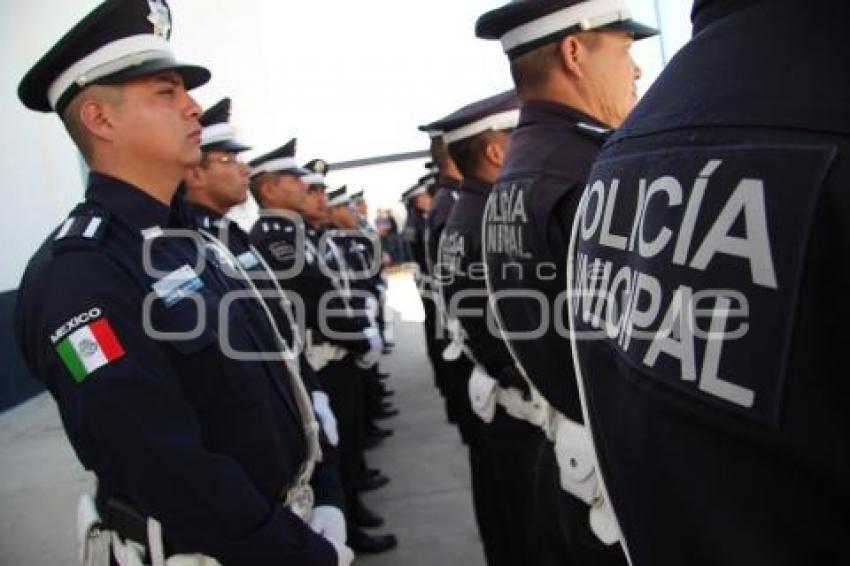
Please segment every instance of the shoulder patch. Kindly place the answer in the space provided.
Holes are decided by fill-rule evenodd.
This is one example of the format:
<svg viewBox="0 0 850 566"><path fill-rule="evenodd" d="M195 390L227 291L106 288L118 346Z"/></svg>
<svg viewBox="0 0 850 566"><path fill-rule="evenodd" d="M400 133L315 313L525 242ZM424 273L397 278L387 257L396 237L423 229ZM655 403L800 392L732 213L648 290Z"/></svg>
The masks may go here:
<svg viewBox="0 0 850 566"><path fill-rule="evenodd" d="M103 316L99 308L93 308L90 312L76 317L67 323L56 333L55 348L57 354L70 374L77 383L81 383L97 370L116 361L125 355L125 350L115 333L107 318ZM96 319L69 333L63 338L59 334L66 326L70 331L74 323L91 320Z"/></svg>
<svg viewBox="0 0 850 566"><path fill-rule="evenodd" d="M291 222L286 221L284 218L280 220L263 220L261 223L262 231L265 233L274 233L279 232L288 233L292 233L295 229Z"/></svg>

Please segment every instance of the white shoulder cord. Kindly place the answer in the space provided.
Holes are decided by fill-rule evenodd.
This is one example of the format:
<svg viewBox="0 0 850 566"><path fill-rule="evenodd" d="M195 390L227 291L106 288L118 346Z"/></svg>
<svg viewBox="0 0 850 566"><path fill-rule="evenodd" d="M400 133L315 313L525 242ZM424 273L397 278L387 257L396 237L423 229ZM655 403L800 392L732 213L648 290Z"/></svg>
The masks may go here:
<svg viewBox="0 0 850 566"><path fill-rule="evenodd" d="M279 346L282 350L282 356L291 376L290 382L300 414L307 441L308 456L297 481L299 485L307 485L312 477L316 462L321 461L322 457L322 451L319 442L319 427L313 409L312 402L301 378L300 369L298 358L285 341L269 308L253 281L236 257L232 253L220 240L201 228L200 233L206 239L233 264L252 291L267 317ZM266 274L273 277L273 271ZM267 264L263 261L263 266L267 268Z"/></svg>
<svg viewBox="0 0 850 566"><path fill-rule="evenodd" d="M495 319L500 331L502 341L513 358L514 364L527 385L532 392L537 391L536 387L529 377L528 374L510 341L505 335L507 327L504 323L503 319L494 298L494 292L488 267L485 280L488 299L487 304ZM487 237L486 222L491 204L491 198L488 198L484 211L481 229L482 258L486 264L487 244Z"/></svg>
<svg viewBox="0 0 850 566"><path fill-rule="evenodd" d="M260 252L252 245L249 245L250 250L258 260L265 270L276 290L281 295L281 305L292 330L293 344L290 348L297 352L301 352L305 346L296 317L292 311L291 302L280 285L278 279L274 276L274 272ZM299 363L296 356L296 363Z"/></svg>
<svg viewBox="0 0 850 566"><path fill-rule="evenodd" d="M342 255L332 236L329 236L327 240L328 246L337 261L340 276L342 291L346 299L351 299L351 287L349 277L347 276L348 270L348 263Z"/></svg>
<svg viewBox="0 0 850 566"><path fill-rule="evenodd" d="M444 286L441 282L440 277L434 275L435 304L442 328L446 330L452 343L459 344L462 352L471 361L475 364L479 363L470 347L467 345L467 334L458 317L451 316L445 300ZM437 248L437 267L442 266L442 251L446 237L445 228L440 236Z"/></svg>
<svg viewBox="0 0 850 566"><path fill-rule="evenodd" d="M575 329L572 322L578 319L572 297L574 280L574 255L576 247L576 242L583 210L586 205L587 193L585 189L582 195L573 220L567 254L567 287L568 297L567 304L570 327L570 345L576 384L578 390L584 424L593 452L593 456L596 463L596 472L602 497L601 501L605 503L610 513L610 517L619 536L619 541L629 566L633 565L630 549L616 514L598 459L596 446L593 440L592 420L589 411L583 373L579 359ZM591 515L591 527L593 531L592 517Z"/></svg>

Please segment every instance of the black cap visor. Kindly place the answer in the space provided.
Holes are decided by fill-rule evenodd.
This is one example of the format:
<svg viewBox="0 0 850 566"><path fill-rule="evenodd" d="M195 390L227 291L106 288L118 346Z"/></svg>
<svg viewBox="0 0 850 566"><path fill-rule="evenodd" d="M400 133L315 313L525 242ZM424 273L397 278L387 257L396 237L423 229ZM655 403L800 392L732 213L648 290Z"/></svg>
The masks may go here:
<svg viewBox="0 0 850 566"><path fill-rule="evenodd" d="M598 30L614 30L627 32L632 34L635 40L637 41L658 35L658 30L649 26L640 23L634 20L628 20L624 21L616 22L595 29Z"/></svg>
<svg viewBox="0 0 850 566"><path fill-rule="evenodd" d="M165 71L174 71L181 75L186 89L191 90L207 83L211 77L210 71L204 67L177 62L172 59L155 59L117 72L93 81L92 84L111 85L122 84L134 79ZM56 112L61 114L71 100L84 89L74 84L61 95L56 105Z"/></svg>

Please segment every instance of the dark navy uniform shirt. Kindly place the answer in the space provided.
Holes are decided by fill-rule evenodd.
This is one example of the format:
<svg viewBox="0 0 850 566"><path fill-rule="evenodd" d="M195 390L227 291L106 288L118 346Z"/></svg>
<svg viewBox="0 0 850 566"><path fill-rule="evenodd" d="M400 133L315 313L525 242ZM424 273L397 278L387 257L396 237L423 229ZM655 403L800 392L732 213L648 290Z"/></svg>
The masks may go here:
<svg viewBox="0 0 850 566"><path fill-rule="evenodd" d="M338 266L337 261L329 246L329 238L323 239L324 231L304 224L299 216L285 217L277 215L266 215L259 218L250 231L250 240L274 270L278 271L280 285L291 292L294 300L302 302L307 326L314 331L314 337L319 341L331 341L356 353L365 353L369 348L369 340L362 334L371 324L363 312L354 311L346 317L347 290L351 280L346 281L343 269ZM322 304L333 311L320 322ZM322 330L334 331L328 333Z"/></svg>
<svg viewBox="0 0 850 566"><path fill-rule="evenodd" d="M498 314L510 346L528 377L547 400L559 411L574 421L581 422L581 409L570 361L566 301L566 262L569 232L576 207L592 163L602 143L602 126L591 118L569 107L552 102L530 101L523 104L518 127L513 133L500 177L490 195L484 216L483 251L487 267L487 274Z"/></svg>
<svg viewBox="0 0 850 566"><path fill-rule="evenodd" d="M666 564L766 566L845 563L850 525L850 386L846 368L850 242L850 43L845 36L850 10L846 2L772 0L761 2L698 2L694 40L679 53L601 155L592 172L577 225L573 287L584 295L575 305L575 329L590 338L576 341L591 428L606 485L635 566Z"/></svg>
<svg viewBox="0 0 850 566"><path fill-rule="evenodd" d="M466 344L471 350L477 362L503 387L511 387L527 390L526 383L517 370L510 353L502 340L494 319L488 313L487 289L481 243L481 228L484 211L491 185L480 180L467 178L462 182L457 200L442 232L436 278L441 287L447 310L450 315L458 319L466 334Z"/></svg>
<svg viewBox="0 0 850 566"><path fill-rule="evenodd" d="M235 222L202 205L188 201L180 203L180 211L188 226L208 233L217 239L228 248L233 257L252 279L252 283L261 294L275 321L278 330L289 348L293 350L300 348L298 352L298 365L302 380L309 391L321 390L318 380L304 353L306 323L304 313L299 313L296 304L282 287L283 297L272 279L275 274L267 271L258 250L251 244L249 237ZM214 259L222 264L222 270L236 278L242 278L236 268L230 265L232 258L222 257L216 247L210 245ZM328 451L333 449L324 443L323 450ZM320 465L316 472L324 473ZM287 301L289 305L288 310L282 301Z"/></svg>
<svg viewBox="0 0 850 566"><path fill-rule="evenodd" d="M435 194L430 212L427 217L427 223L425 231L426 261L429 265L429 273L438 260L438 252L440 236L453 207L459 195L460 182L451 178L441 178L440 185Z"/></svg>
<svg viewBox="0 0 850 566"><path fill-rule="evenodd" d="M377 297L380 293L379 289L386 287L380 272L380 240L375 233L356 228L351 230L346 230L328 227L329 236L336 245L344 261L352 288L369 293Z"/></svg>
<svg viewBox="0 0 850 566"><path fill-rule="evenodd" d="M306 445L300 419L282 363L237 361L221 352L225 328L219 326L218 308L226 293L243 287L210 265L199 267L200 247L189 238L154 238L157 229L184 226L173 218L171 209L136 188L114 178L92 172L85 202L49 237L30 262L21 285L16 317L17 335L28 365L56 398L65 429L81 463L99 477L99 498L117 497L162 523L165 537L175 551L204 553L230 564L336 564L334 548L280 503L280 496L296 478L306 454ZM234 350L256 352L275 348L255 305L239 300L226 318L228 343ZM148 269L143 268L143 253L150 259Z"/></svg>
<svg viewBox="0 0 850 566"><path fill-rule="evenodd" d="M428 265L426 257L426 252L425 233L428 215L419 211L412 206L408 206L408 214L403 232L403 237L410 247L412 256L418 267L420 274L428 274Z"/></svg>

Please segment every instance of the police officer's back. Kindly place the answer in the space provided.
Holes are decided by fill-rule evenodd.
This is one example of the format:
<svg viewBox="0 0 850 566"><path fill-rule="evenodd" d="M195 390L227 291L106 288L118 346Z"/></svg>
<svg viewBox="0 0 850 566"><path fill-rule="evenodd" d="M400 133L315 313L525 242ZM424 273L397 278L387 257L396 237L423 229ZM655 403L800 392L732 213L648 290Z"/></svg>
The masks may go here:
<svg viewBox="0 0 850 566"><path fill-rule="evenodd" d="M577 337L578 367L603 475L632 559L635 565L680 563L685 555L689 564L774 565L845 562L848 532L848 397L842 329L848 318L848 159L850 82L847 3L822 0L801 3L782 0L759 2L699 1L694 10L694 37L671 62L620 131L606 146L592 172L575 233L573 287L585 296L592 269L598 300L574 302L574 328L596 336ZM622 290L635 300L618 326L613 311L623 306ZM604 227L593 220L603 204L608 211ZM590 311L610 298L597 320ZM604 319L611 321L608 331L596 332ZM632 239L636 209L643 211Z"/></svg>
<svg viewBox="0 0 850 566"><path fill-rule="evenodd" d="M479 37L499 40L508 58L518 95L523 102L519 126L513 134L502 173L491 194L484 219L483 236L488 279L495 308L519 366L548 404L542 427L553 444L541 460L539 482L543 490L549 483L563 487L562 497L543 500L554 504L551 515L560 517L560 524L552 522L552 542L562 546L561 554L577 562L622 564L623 558L616 546L617 532L599 489L591 450L583 424L577 388L569 366L570 355L566 311L566 260L569 230L590 166L611 128L620 124L635 102L636 82L641 72L628 53L633 41L656 32L632 20L625 2L592 0L529 1L509 3L480 17L475 30Z"/></svg>

